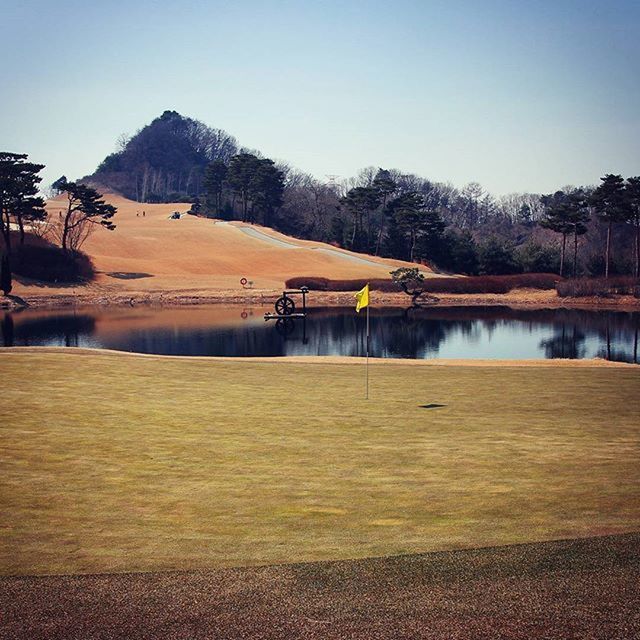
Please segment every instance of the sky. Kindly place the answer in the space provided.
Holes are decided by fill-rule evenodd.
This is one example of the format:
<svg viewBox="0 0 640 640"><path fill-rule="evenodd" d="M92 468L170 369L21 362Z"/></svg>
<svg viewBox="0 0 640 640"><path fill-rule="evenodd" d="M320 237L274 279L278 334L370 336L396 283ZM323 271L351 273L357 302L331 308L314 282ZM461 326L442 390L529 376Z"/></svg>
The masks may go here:
<svg viewBox="0 0 640 640"><path fill-rule="evenodd" d="M31 160L45 164L44 185L64 174L71 179L92 173L123 133L131 135L169 108L234 135L241 144L326 180L328 175L351 177L367 166L394 168L460 187L474 180L496 195L517 192L547 193L567 185L596 184L603 174L640 175L640 0L451 1L257 0L56 1L0 0L0 150L28 153Z"/></svg>

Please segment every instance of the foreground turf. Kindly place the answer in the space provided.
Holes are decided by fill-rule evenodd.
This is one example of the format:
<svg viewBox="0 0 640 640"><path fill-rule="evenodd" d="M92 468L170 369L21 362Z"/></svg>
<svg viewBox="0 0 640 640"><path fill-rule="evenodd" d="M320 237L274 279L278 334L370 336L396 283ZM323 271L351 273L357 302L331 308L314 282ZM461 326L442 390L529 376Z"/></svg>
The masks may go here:
<svg viewBox="0 0 640 640"><path fill-rule="evenodd" d="M371 401L364 401L362 370L354 365L173 359L105 354L4 352L0 356L3 395L0 418L2 468L0 500L0 571L3 575L129 571L198 568L387 555L633 531L640 528L639 402L640 374L636 368L474 367L435 367L385 363L371 366Z"/></svg>
<svg viewBox="0 0 640 640"><path fill-rule="evenodd" d="M640 535L627 535L387 558L190 572L0 578L0 601L6 604L0 622L0 637L29 640L109 640L124 638L131 640L287 639L358 640L531 640L535 639L628 640L640 637Z"/></svg>

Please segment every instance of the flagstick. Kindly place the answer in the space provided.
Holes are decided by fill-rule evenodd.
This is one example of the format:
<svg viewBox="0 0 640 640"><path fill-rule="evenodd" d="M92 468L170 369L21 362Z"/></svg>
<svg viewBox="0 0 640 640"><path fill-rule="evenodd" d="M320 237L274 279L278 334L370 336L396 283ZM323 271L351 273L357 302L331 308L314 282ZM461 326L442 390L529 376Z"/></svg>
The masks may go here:
<svg viewBox="0 0 640 640"><path fill-rule="evenodd" d="M369 362L369 354L370 336L369 313L369 305L367 305L366 310L367 314L366 323L366 400L370 399L369 398L369 374L368 370Z"/></svg>

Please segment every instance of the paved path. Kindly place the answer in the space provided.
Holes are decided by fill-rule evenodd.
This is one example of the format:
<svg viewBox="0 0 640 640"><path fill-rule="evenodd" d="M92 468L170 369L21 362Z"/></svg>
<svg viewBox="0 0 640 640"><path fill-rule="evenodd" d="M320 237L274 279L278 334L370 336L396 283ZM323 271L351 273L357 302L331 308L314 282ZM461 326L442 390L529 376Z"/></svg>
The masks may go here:
<svg viewBox="0 0 640 640"><path fill-rule="evenodd" d="M337 257L355 263L383 268L388 271L390 269L389 265L362 257L356 254L327 247L313 247L300 245L277 238L261 231L253 227L246 226L232 225L242 232L250 236L281 248L296 249L305 249L315 251Z"/></svg>
<svg viewBox="0 0 640 640"><path fill-rule="evenodd" d="M284 639L307 638L380 640L437 639L458 640L507 639L530 640L534 639L629 640L640 638L640 533L578 540L386 558L198 572L0 579L0 638L33 640L114 639Z"/></svg>

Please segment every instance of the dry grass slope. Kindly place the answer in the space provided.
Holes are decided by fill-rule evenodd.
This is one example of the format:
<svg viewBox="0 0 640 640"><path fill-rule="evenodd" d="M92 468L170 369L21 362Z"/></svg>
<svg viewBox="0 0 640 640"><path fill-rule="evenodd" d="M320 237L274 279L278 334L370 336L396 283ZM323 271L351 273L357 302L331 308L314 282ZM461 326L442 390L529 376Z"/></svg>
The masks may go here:
<svg viewBox="0 0 640 640"><path fill-rule="evenodd" d="M117 226L114 232L97 229L82 247L91 258L100 274L95 285L114 293L123 292L215 290L242 290L238 282L242 276L254 281L254 289L276 289L282 287L287 278L298 275L317 274L331 279L388 277L389 271L409 263L365 256L370 262L353 261L359 254L338 251L326 244L290 238L267 228L254 226L260 232L253 236L240 230L237 223L228 224L184 214L181 219L170 219L172 211L186 212L191 205L174 203L160 204L139 203L109 193L104 198L119 209L114 220ZM62 196L47 202L47 209L55 221L67 202ZM36 287L17 284L17 295L43 295ZM151 277L127 278L126 274L147 274ZM284 241L279 243L269 242L264 236ZM107 275L114 273L126 275L117 278ZM48 293L56 293L51 287Z"/></svg>

